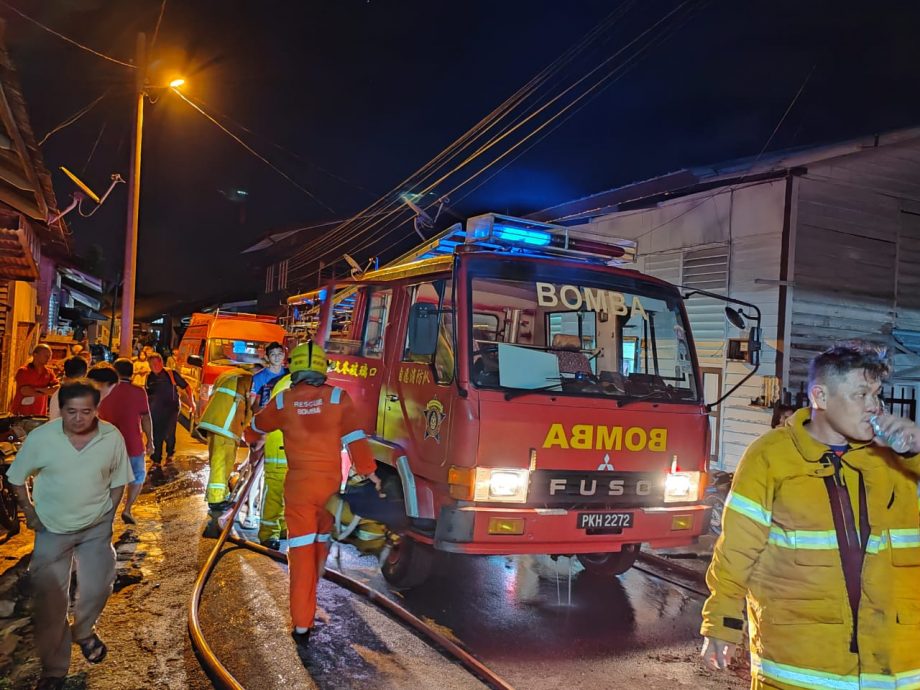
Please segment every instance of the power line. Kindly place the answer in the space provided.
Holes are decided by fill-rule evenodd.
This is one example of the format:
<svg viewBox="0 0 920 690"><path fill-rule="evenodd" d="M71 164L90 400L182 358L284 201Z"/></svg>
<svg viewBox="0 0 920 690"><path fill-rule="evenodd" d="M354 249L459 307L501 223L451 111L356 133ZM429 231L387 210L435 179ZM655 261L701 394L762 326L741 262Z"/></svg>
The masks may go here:
<svg viewBox="0 0 920 690"><path fill-rule="evenodd" d="M786 109L769 136L760 151L746 171L732 187L740 185L751 174L790 113L816 70L817 62L812 67L788 105ZM695 210L723 191L719 189L701 199L696 203L675 216L636 236L634 240L642 238L664 227Z"/></svg>
<svg viewBox="0 0 920 690"><path fill-rule="evenodd" d="M420 169L399 183L393 190L325 236L302 248L295 257L306 256L318 240L326 243L333 242L338 237L369 232L376 222L367 222L370 216L383 216L379 222L385 222L387 218L405 211L399 192L407 187L423 183L433 175L441 162L457 156L466 148L532 95L592 42L615 24L634 4L633 0L628 0L612 12L577 44L570 48L480 121ZM368 213L375 208L392 208L389 213Z"/></svg>
<svg viewBox="0 0 920 690"><path fill-rule="evenodd" d="M439 173L435 171L442 160L447 161L452 157L456 158L478 138L483 136L503 119L513 113L516 108L536 93L570 62L607 31L635 4L630 1L623 3L580 41L551 63L478 123L415 173L404 180L389 193L363 211L358 213L340 227L302 248L294 258L302 259L292 267L296 269L308 263L316 257L308 257L310 250L320 242L327 245L346 235L366 234L377 224L385 222L390 218L405 211L399 192L411 183L420 184ZM503 129L484 146L480 147L472 157L468 156L465 163L497 143L516 122L512 122ZM389 206L393 209L377 221L369 224L365 221L367 212L382 205L383 209ZM422 193L430 191L434 185L429 185ZM363 220L365 227L360 229ZM387 202L391 196L393 201Z"/></svg>
<svg viewBox="0 0 920 690"><path fill-rule="evenodd" d="M91 110L96 105L107 96L111 89L108 89L86 106L76 113L70 116L58 125L51 129L37 144L41 148L51 136L77 121Z"/></svg>
<svg viewBox="0 0 920 690"><path fill-rule="evenodd" d="M304 157L270 140L223 113L205 103L201 99L188 95L186 97L208 110L213 115L222 119L250 135L260 139L264 142L289 156L314 168L320 172L341 182L376 198L379 194L324 168Z"/></svg>
<svg viewBox="0 0 920 690"><path fill-rule="evenodd" d="M655 36L646 44L627 57L626 61L588 87L571 101L503 153L469 176L446 193L450 195L505 158L588 96L609 84L614 77L619 78L630 67L630 63L659 43L673 31L675 27L669 27L659 36ZM662 24L669 20L690 3L686 0L665 15L606 60L573 83L543 106L510 129L494 137L449 172L441 177L421 193L426 193L453 174L460 171L464 166L518 129L568 93ZM303 259L291 265L291 270L295 270L313 261L326 257L336 250L330 249L317 255ZM385 227L357 249L360 250L366 248L383 239L380 235L385 235L390 231ZM366 234L371 228L367 228L360 234ZM324 243L328 246L333 243L326 243L323 236Z"/></svg>
<svg viewBox="0 0 920 690"><path fill-rule="evenodd" d="M188 98L177 89L172 90L184 101L229 136L251 154L263 162L314 201L331 212L336 213L333 209L279 168L266 158L256 151L209 114L202 108Z"/></svg>
<svg viewBox="0 0 920 690"><path fill-rule="evenodd" d="M162 0L161 6L150 46L150 52L152 53L157 41L158 36L166 8L167 0Z"/></svg>
<svg viewBox="0 0 920 690"><path fill-rule="evenodd" d="M502 119L510 115L529 98L535 94L569 63L615 25L633 6L635 0L628 0L620 5L582 38L578 43L571 47L536 75L478 123L415 173L404 180L389 193L395 199L388 204L393 210L378 221L368 223L366 211L370 210L374 205L356 215L340 228L319 239L325 244L332 242L336 236L366 234L377 224L386 222L388 218L406 211L399 192L407 187L425 184L427 180L439 174L437 167L445 168L452 157L456 159L479 138L485 136L489 129L498 126ZM515 120L501 130L499 135L508 133L509 128L520 121L520 117L534 107L536 103L531 105ZM305 256L313 246L306 246L296 256ZM423 190L422 195L431 190L437 182ZM375 203L386 205L386 196ZM494 137L488 144L493 145L498 139Z"/></svg>
<svg viewBox="0 0 920 690"><path fill-rule="evenodd" d="M107 121L104 121L99 131L99 133L90 152L88 157L81 170L81 176L85 173L97 149L107 125Z"/></svg>
<svg viewBox="0 0 920 690"><path fill-rule="evenodd" d="M106 60L125 67L136 69L135 65L112 57L91 48L47 26L13 6L3 0L0 0L1 4L11 11L49 33L84 51Z"/></svg>

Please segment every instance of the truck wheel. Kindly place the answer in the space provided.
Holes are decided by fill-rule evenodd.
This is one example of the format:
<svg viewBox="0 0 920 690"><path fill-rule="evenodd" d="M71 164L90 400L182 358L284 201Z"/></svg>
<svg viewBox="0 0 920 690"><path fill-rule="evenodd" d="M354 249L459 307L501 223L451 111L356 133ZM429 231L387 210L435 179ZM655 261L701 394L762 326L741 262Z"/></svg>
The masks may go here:
<svg viewBox="0 0 920 690"><path fill-rule="evenodd" d="M717 494L710 494L705 497L704 504L710 506L712 509L709 527L709 532L716 536L721 535L722 529L722 521L725 504L725 499L721 496Z"/></svg>
<svg viewBox="0 0 920 690"><path fill-rule="evenodd" d="M384 577L389 584L398 589L411 589L425 582L431 573L435 562L436 554L434 549L430 546L416 541L408 537L399 537L395 542L386 546L381 554L381 570Z"/></svg>
<svg viewBox="0 0 920 690"><path fill-rule="evenodd" d="M605 553L578 554L578 559L585 568L586 572L591 575L606 577L615 576L624 573L632 567L639 553L640 544L625 544L620 552Z"/></svg>

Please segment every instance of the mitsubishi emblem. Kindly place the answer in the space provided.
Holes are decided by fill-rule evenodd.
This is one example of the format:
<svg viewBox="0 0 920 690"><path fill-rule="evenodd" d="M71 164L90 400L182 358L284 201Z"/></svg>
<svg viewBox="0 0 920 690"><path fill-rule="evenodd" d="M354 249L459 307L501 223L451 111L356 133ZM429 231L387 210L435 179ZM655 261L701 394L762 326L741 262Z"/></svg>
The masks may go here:
<svg viewBox="0 0 920 690"><path fill-rule="evenodd" d="M598 471L614 471L614 467L611 462L609 454L605 454L603 461L597 468Z"/></svg>

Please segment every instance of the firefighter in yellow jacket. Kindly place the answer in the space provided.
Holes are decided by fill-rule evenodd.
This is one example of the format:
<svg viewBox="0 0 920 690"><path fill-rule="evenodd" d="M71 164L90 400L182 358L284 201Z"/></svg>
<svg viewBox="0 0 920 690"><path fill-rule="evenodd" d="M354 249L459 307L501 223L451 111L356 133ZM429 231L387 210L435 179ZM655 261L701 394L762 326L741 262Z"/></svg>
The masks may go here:
<svg viewBox="0 0 920 690"><path fill-rule="evenodd" d="M243 369L233 368L221 373L212 387L210 399L197 427L199 431L207 434L210 471L206 493L206 500L212 510L223 510L229 497L228 480L234 468L237 447L251 416L250 393L252 375Z"/></svg>
<svg viewBox="0 0 920 690"><path fill-rule="evenodd" d="M284 501L283 494L285 478L287 474L287 460L284 448L283 431L277 430L265 435L264 455L265 481L258 536L261 544L279 551L282 532L286 531L286 524L284 520ZM270 396L274 398L279 392L287 390L291 384L291 377L288 373L274 385Z"/></svg>
<svg viewBox="0 0 920 690"><path fill-rule="evenodd" d="M703 608L703 660L713 668L724 668L734 645L741 642L745 602L747 606L753 688L860 690L920 688L920 520L916 471L920 470L920 429L909 420L883 414L878 397L888 366L875 348L853 343L831 349L814 358L809 373L810 410L800 410L784 425L765 434L748 448L738 467L726 505L723 528L706 578L711 594ZM903 456L886 447L899 434L908 444Z"/></svg>

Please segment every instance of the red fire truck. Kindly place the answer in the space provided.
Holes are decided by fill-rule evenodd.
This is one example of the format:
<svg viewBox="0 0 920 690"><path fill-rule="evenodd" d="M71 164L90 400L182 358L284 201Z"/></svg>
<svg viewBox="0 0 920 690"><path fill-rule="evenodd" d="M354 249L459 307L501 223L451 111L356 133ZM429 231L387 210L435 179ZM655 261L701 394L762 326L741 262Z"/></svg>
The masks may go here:
<svg viewBox="0 0 920 690"><path fill-rule="evenodd" d="M330 357L330 381L346 389L354 399L383 471L390 474L390 492L401 495L409 525L382 560L383 575L397 587L412 587L427 578L438 550L466 554L575 554L590 572L614 575L632 566L641 543L664 548L692 543L708 526L708 508L702 504L709 451L707 408L702 400L700 377L681 292L676 286L618 265L635 254L632 243L605 244L572 237L564 227L490 214L469 219L465 232L458 224L407 260L325 287L316 337ZM319 295L311 293L288 300L294 309Z"/></svg>

